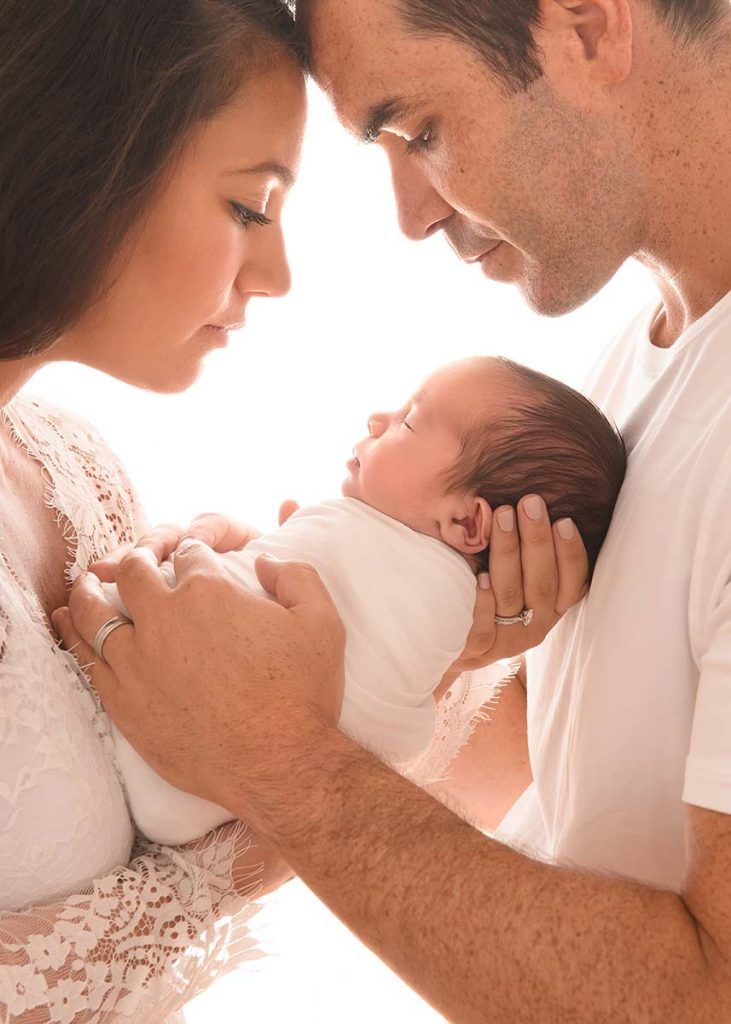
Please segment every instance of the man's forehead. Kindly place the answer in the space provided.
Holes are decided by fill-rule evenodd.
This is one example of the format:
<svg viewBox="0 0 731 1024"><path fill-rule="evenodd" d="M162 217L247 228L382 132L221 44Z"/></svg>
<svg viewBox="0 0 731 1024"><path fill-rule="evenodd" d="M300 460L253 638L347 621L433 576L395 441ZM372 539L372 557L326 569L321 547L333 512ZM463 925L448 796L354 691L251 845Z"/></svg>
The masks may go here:
<svg viewBox="0 0 731 1024"><path fill-rule="evenodd" d="M352 131L362 134L367 122L377 114L402 112L404 106L413 102L421 87L429 80L418 59L421 41L406 29L399 17L391 0L315 0L309 21L313 76L329 96L342 122Z"/></svg>

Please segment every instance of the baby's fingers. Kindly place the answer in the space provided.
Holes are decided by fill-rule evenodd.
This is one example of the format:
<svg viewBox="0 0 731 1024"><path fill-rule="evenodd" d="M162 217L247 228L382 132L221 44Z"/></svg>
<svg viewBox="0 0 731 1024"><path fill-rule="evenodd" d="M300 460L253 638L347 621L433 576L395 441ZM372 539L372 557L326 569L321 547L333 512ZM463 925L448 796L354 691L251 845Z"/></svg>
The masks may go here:
<svg viewBox="0 0 731 1024"><path fill-rule="evenodd" d="M299 506L297 502L291 499L288 499L282 503L279 510L278 521L280 526L284 524L293 514L299 510Z"/></svg>
<svg viewBox="0 0 731 1024"><path fill-rule="evenodd" d="M200 541L219 553L226 553L235 550L241 550L251 541L259 536L258 531L246 524L217 513L204 513L196 517L181 538L188 538Z"/></svg>

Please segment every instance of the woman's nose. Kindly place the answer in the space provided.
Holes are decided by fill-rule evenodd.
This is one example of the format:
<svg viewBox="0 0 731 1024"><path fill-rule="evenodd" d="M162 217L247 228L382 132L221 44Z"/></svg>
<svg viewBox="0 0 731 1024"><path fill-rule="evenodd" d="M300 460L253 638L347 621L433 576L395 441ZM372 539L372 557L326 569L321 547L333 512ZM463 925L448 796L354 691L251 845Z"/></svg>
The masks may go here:
<svg viewBox="0 0 731 1024"><path fill-rule="evenodd" d="M242 294L255 295L262 295L274 298L284 296L290 291L292 282L283 234L279 222L265 226L255 226L249 229L252 233L257 231L256 245L248 248L247 256L240 269L237 279L237 287Z"/></svg>

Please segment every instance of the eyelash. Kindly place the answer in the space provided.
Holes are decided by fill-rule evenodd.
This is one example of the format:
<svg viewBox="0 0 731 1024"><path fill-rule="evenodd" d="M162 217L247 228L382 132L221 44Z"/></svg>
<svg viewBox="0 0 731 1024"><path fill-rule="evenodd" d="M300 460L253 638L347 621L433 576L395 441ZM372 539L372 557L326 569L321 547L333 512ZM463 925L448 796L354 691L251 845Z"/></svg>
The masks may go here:
<svg viewBox="0 0 731 1024"><path fill-rule="evenodd" d="M266 226L271 224L273 221L261 213L256 212L241 204L234 201L229 201L238 222L245 229L254 224L261 226Z"/></svg>
<svg viewBox="0 0 731 1024"><path fill-rule="evenodd" d="M401 421L404 426L413 433L413 427L410 426L406 420L407 419L405 419Z"/></svg>
<svg viewBox="0 0 731 1024"><path fill-rule="evenodd" d="M421 133L407 143L406 150L407 155L412 155L416 153L422 153L427 151L433 143L435 138L434 126L431 123L423 129Z"/></svg>

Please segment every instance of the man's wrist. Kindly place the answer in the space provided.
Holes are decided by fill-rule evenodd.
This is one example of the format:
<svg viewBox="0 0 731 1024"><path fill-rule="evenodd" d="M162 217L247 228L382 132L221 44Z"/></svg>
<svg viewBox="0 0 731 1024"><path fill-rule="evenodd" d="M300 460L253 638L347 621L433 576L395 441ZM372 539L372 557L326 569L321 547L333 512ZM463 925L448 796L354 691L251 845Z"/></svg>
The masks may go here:
<svg viewBox="0 0 731 1024"><path fill-rule="evenodd" d="M278 734L268 745L268 751L256 768L245 775L229 779L224 804L236 817L248 822L275 846L299 844L302 832L317 827L317 820L328 802L327 795L337 788L337 781L356 759L369 759L369 755L345 736L336 726L315 712L300 716L294 728L290 722L286 735Z"/></svg>

